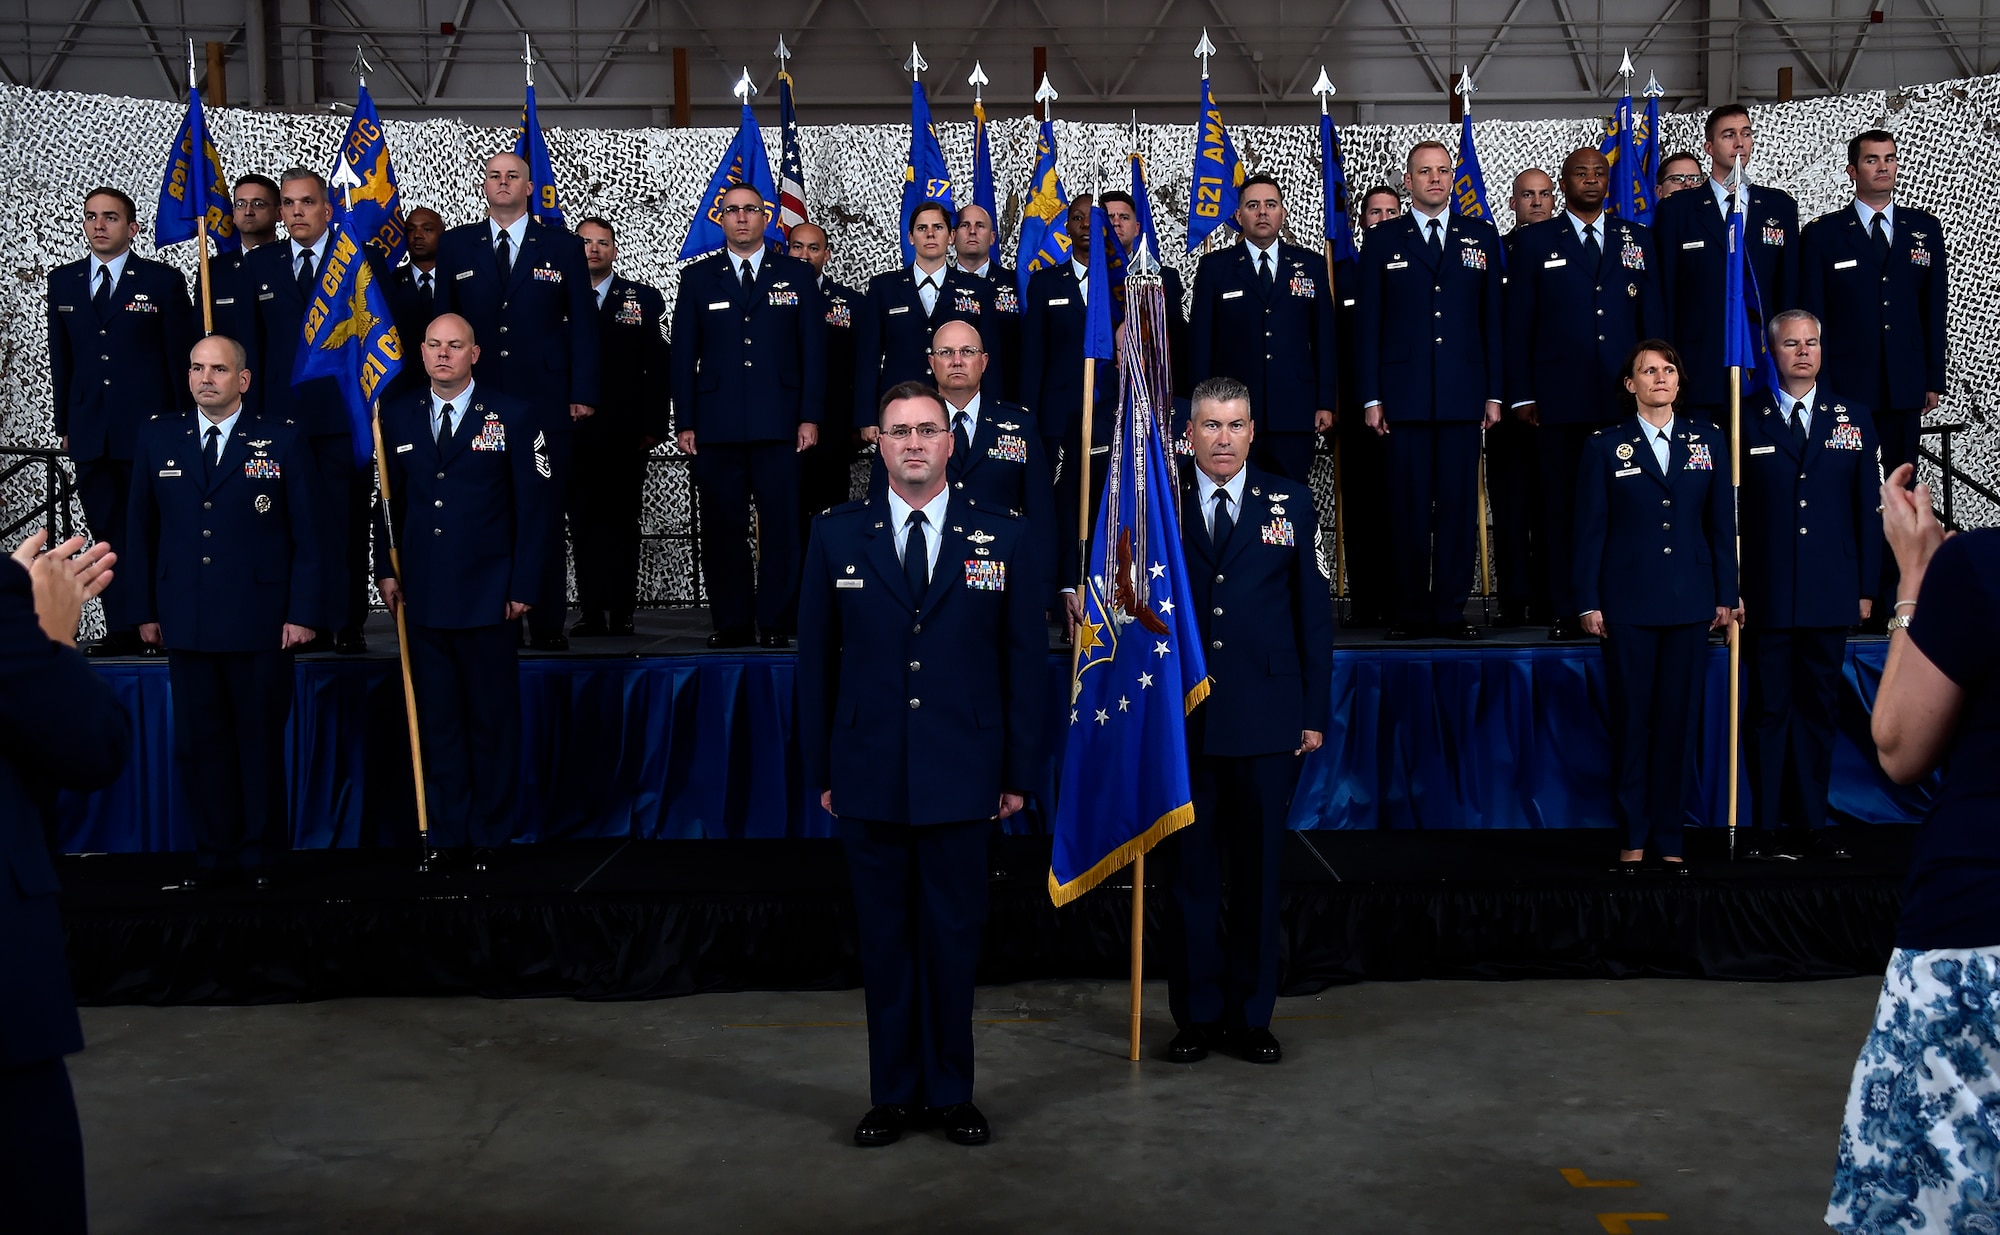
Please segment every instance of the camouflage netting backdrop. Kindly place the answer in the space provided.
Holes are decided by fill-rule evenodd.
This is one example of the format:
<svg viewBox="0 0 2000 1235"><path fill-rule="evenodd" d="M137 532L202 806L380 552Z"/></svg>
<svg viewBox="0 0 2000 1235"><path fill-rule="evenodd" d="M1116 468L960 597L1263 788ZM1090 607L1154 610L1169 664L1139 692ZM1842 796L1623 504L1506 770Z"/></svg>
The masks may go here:
<svg viewBox="0 0 2000 1235"><path fill-rule="evenodd" d="M1806 221L1849 200L1844 143L1853 133L1878 124L1899 136L1905 200L1942 217L1952 259L1949 393L1931 422L1970 425L1953 443L1953 463L1988 484L2000 473L2000 431L1993 418L2000 354L1984 340L2000 289L1992 269L2000 244L2000 76L1754 108L1758 143L1751 179L1792 192ZM130 192L150 225L165 153L182 117L183 104L0 87L0 252L10 275L0 289L0 444L53 447L44 304L48 271L81 255L80 197L105 182ZM602 214L619 228L621 274L663 287L671 306L677 286L680 247L694 207L734 130L726 129L569 129L546 132L568 217ZM897 215L910 134L907 125L804 127L802 150L809 213L834 239L833 276L853 286L898 261ZM431 206L451 225L477 218L484 208L477 189L483 157L512 144L513 132L442 120L386 124L405 207ZM304 165L328 170L347 118L229 110L209 111L209 127L229 175ZM1231 126L1246 167L1274 174L1288 190L1290 238L1318 249L1321 225L1316 121L1283 126ZM683 467L662 464L649 480L640 596L656 601L693 598L689 489ZM1556 169L1567 151L1599 140L1595 121L1476 122L1478 152L1501 229L1513 224L1504 199L1514 174L1527 166ZM1194 131L1190 124L1139 129L1162 246L1182 266ZM1342 129L1347 175L1355 192L1378 182L1399 183L1402 157L1417 140L1437 139L1456 149L1457 126L1352 125ZM1069 191L1126 186L1126 127L1057 121L1060 172ZM989 126L1008 255L1033 157L1034 122L1024 116ZM972 128L970 120L938 124L943 150L969 199ZM40 500L41 478L24 473L0 487L0 527L27 515ZM1663 151L1700 150L1701 116L1679 113L1663 118ZM2000 523L2000 508L1960 486L1956 515L1966 527ZM1331 510L1331 466L1324 459L1314 480L1324 510ZM165 259L194 275L194 245L168 249ZM779 135L771 122L765 141L775 157ZM150 255L148 225L137 249ZM1321 539L1331 569L1331 532ZM799 105L811 116L809 89Z"/></svg>

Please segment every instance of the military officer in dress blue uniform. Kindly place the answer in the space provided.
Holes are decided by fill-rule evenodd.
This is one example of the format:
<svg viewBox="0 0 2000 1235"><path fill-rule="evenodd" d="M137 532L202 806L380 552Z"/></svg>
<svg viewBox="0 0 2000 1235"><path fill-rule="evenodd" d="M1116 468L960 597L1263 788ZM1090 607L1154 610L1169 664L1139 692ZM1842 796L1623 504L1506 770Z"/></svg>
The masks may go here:
<svg viewBox="0 0 2000 1235"><path fill-rule="evenodd" d="M1625 834L1617 871L1637 872L1650 846L1673 872L1685 875L1682 838L1708 631L1726 623L1737 606L1737 573L1727 441L1718 429L1678 413L1679 357L1670 344L1654 338L1638 344L1624 368L1623 382L1635 414L1592 435L1579 470L1573 583L1585 631L1603 640L1614 761L1614 796L1618 824Z"/></svg>
<svg viewBox="0 0 2000 1235"><path fill-rule="evenodd" d="M405 217L405 241L410 259L389 274L388 297L392 315L407 352L419 348L429 323L439 310L441 291L437 279L438 248L445 228L441 217L434 210L419 206L408 211ZM406 363L384 399L426 387L429 383L420 363Z"/></svg>
<svg viewBox="0 0 2000 1235"><path fill-rule="evenodd" d="M175 886L181 891L201 891L224 879L246 876L257 890L269 890L273 858L289 847L285 731L293 700L294 655L321 625L315 463L308 444L290 422L247 416L245 395L253 382L241 344L214 334L192 348L188 378L197 412L157 417L142 429L136 453L124 563L139 609L141 638L166 650L174 707L174 753L196 814L197 873Z"/></svg>
<svg viewBox="0 0 2000 1235"><path fill-rule="evenodd" d="M1845 396L1869 401L1880 437L1884 476L1916 460L1922 416L1938 407L1946 378L1947 254L1942 225L1934 215L1893 201L1899 170L1894 136L1878 128L1860 134L1849 142L1847 172L1856 190L1851 206L1820 217L1804 228L1798 304L1824 321L1827 385ZM1882 553L1883 578L1875 596L1895 596L1894 555Z"/></svg>
<svg viewBox="0 0 2000 1235"><path fill-rule="evenodd" d="M1350 627L1381 627L1391 610L1395 586L1389 551L1386 441L1368 428L1358 397L1355 345L1358 335L1359 259L1335 263L1335 322L1339 400L1337 430L1341 451L1340 483L1346 527L1342 533L1346 567L1347 609L1343 620ZM1379 184L1361 195L1357 246L1363 248L1370 242L1370 229L1400 216L1404 207L1398 190Z"/></svg>
<svg viewBox="0 0 2000 1235"><path fill-rule="evenodd" d="M1412 212L1373 230L1362 253L1359 271L1358 390L1368 425L1387 442L1391 550L1397 587L1389 638L1415 638L1435 634L1472 640L1481 634L1463 615L1475 573L1480 433L1498 422L1503 390L1502 252L1498 233L1488 221L1457 216L1449 209L1453 160L1440 142L1414 146L1406 162L1405 182Z"/></svg>
<svg viewBox="0 0 2000 1235"><path fill-rule="evenodd" d="M664 333L665 303L658 289L617 276L614 269L618 251L615 231L608 221L593 216L577 223L576 233L583 242L599 316L601 391L597 413L575 425L575 468L579 478L569 491L578 603L583 619L569 632L574 638L634 635L642 499L649 451L670 436L671 353Z"/></svg>
<svg viewBox="0 0 2000 1235"><path fill-rule="evenodd" d="M994 397L1002 397L1000 374L1007 363L996 304L996 285L950 266L947 251L953 231L953 215L945 202L925 201L912 208L905 232L915 252L911 264L870 278L856 331L855 424L873 424L880 395L892 386L908 381L927 382L931 333L949 319L973 323L994 366L988 370L986 392Z"/></svg>
<svg viewBox="0 0 2000 1235"><path fill-rule="evenodd" d="M953 233L954 267L962 273L985 280L992 286L994 320L1002 364L998 371L998 397L1019 404L1022 313L1023 309L1017 272L994 258L992 250L998 239L994 221L983 207L971 203L960 209Z"/></svg>
<svg viewBox="0 0 2000 1235"><path fill-rule="evenodd" d="M306 310L328 260L332 211L326 180L310 169L292 168L281 174L280 206L288 233L287 240L258 248L244 260L238 296L250 298L245 344L250 371L269 380L253 380L245 400L253 417L274 422L292 421L310 449L316 476L311 492L318 505L312 522L321 540L318 553L320 594L313 608L320 618L319 637L305 651L333 650L351 655L366 650L361 628L367 613L368 523L373 493L372 472L356 466L352 426L338 379L324 376L295 384L291 380ZM360 253L383 278L379 256L364 244Z"/></svg>
<svg viewBox="0 0 2000 1235"><path fill-rule="evenodd" d="M1317 555L1317 519L1306 486L1245 464L1253 449L1254 421L1247 386L1233 378L1211 378L1193 391L1188 433L1196 466L1185 471L1179 509L1188 577L1213 687L1209 698L1187 720L1194 821L1160 846L1172 899L1166 945L1170 1005L1179 1031L1167 1050L1174 1062L1199 1061L1213 1045L1228 1047L1254 1063L1278 1063L1282 1047L1270 1031L1279 967L1278 877L1284 824L1303 755L1320 748L1331 719L1332 609Z"/></svg>
<svg viewBox="0 0 2000 1235"><path fill-rule="evenodd" d="M1782 386L1744 409L1740 508L1745 651L1749 672L1749 731L1747 745L1753 826L1749 857L1798 857L1810 846L1824 856L1847 856L1824 830L1847 628L1871 616L1882 539L1876 435L1868 408L1821 384L1821 323L1801 309L1775 316L1768 331Z"/></svg>
<svg viewBox="0 0 2000 1235"><path fill-rule="evenodd" d="M857 427L848 393L854 388L857 321L865 306L862 293L831 278L825 271L832 254L832 241L823 228L810 222L795 224L788 235L788 254L812 265L825 306L826 340L826 390L836 394L823 402L818 444L806 452L803 462L801 513L806 528L815 514L848 500L852 486L852 466L860 440L873 441L876 428L871 420Z"/></svg>
<svg viewBox="0 0 2000 1235"><path fill-rule="evenodd" d="M1491 534L1499 607L1493 625L1502 628L1517 628L1532 620L1546 620L1549 604L1545 525L1541 507L1542 488L1536 458L1537 428L1519 415L1504 414L1486 435L1487 484L1492 516ZM1517 174L1508 200L1516 223L1501 239L1509 273L1502 281L1509 288L1520 261L1517 252L1526 229L1553 216L1556 206L1555 182L1542 169L1530 167ZM1510 308L1504 338L1519 326ZM1508 364L1514 359L1509 347Z"/></svg>
<svg viewBox="0 0 2000 1235"><path fill-rule="evenodd" d="M1241 185L1236 221L1244 243L1207 254L1197 266L1190 329L1190 380L1197 384L1217 375L1232 377L1247 385L1259 423L1257 465L1303 485L1308 480L1316 436L1333 428L1338 393L1332 288L1327 284L1324 256L1279 240L1286 214L1279 185L1268 175L1252 175Z"/></svg>
<svg viewBox="0 0 2000 1235"><path fill-rule="evenodd" d="M741 184L725 192L721 207L727 248L684 268L673 316L673 387L678 446L689 456L701 503L701 550L714 628L708 646L785 648L795 625L799 561L801 455L817 443L825 393L826 312L815 269L805 261L767 250L763 237L769 210L756 188ZM752 496L756 501L758 549L754 586L748 545Z"/></svg>
<svg viewBox="0 0 2000 1235"><path fill-rule="evenodd" d="M152 417L186 407L185 357L198 332L185 278L174 268L136 256L129 247L140 229L131 199L117 188L101 187L87 193L82 209L90 256L57 268L48 275L47 318L55 432L75 465L76 485L92 535L113 545L124 532L133 454L139 426ZM123 588L112 586L103 595L107 636L89 650L94 655L129 655L145 650L136 633L137 620L123 603Z"/></svg>
<svg viewBox="0 0 2000 1235"><path fill-rule="evenodd" d="M437 308L464 316L484 344L476 377L489 393L502 392L527 403L539 420L558 500L542 509L551 522L541 588L531 600L528 622L531 648L544 651L565 650L569 643L563 629L567 606L563 527L567 492L576 476L571 462L574 424L592 415L600 400L599 316L581 241L563 229L546 225L526 212L532 181L526 162L509 152L488 158L481 187L489 208L486 220L450 229L440 242L437 275L442 298Z"/></svg>
<svg viewBox="0 0 2000 1235"><path fill-rule="evenodd" d="M543 575L553 522L545 508L557 500L544 422L521 398L480 385L472 378L480 350L470 324L449 312L431 322L420 353L431 385L381 408L381 434L392 502L376 523L378 587L391 611L406 603L410 673L418 713L430 831L420 871L431 874L459 863L470 846L472 869L486 871L512 835L519 800L521 716L516 623L528 611Z"/></svg>
<svg viewBox="0 0 2000 1235"><path fill-rule="evenodd" d="M867 1005L872 1106L853 1133L862 1146L890 1144L928 1108L956 1144L985 1144L989 1125L973 1102L972 989L987 901L987 846L992 823L1022 809L1027 788L1040 778L1048 650L1042 617L1046 587L1026 524L1003 511L973 508L946 482L953 443L946 403L928 386L910 382L885 393L879 421L888 485L882 496L837 507L815 520L801 589L798 712L804 778L837 821L851 868Z"/></svg>
<svg viewBox="0 0 2000 1235"><path fill-rule="evenodd" d="M934 333L931 362L936 388L945 400L954 442L946 472L954 496L977 510L1003 510L1026 521L1031 545L1044 555L1038 575L1061 586L1072 583L1078 571L1073 541L1066 552L1057 538L1057 502L1051 487L1051 470L1031 417L1020 406L986 398L981 391L987 363L977 332L964 322L947 322ZM879 452L870 472L869 499L879 498L887 487L887 473ZM1050 551L1060 568L1052 573L1048 568Z"/></svg>
<svg viewBox="0 0 2000 1235"><path fill-rule="evenodd" d="M1657 204L1654 241L1660 258L1661 287L1670 338L1684 356L1682 412L1719 424L1727 423L1727 370L1724 364L1724 323L1720 307L1724 301L1728 239L1727 215L1733 205L1727 183L1740 156L1747 170L1754 150L1754 135L1747 108L1732 103L1712 110L1707 119L1705 149L1711 160L1711 177L1701 190L1678 192ZM1746 212L1745 235L1765 317L1795 306L1800 294L1798 215L1795 199L1782 190L1751 184Z"/></svg>
<svg viewBox="0 0 2000 1235"><path fill-rule="evenodd" d="M45 534L38 530L0 568L0 727L10 736L0 759L0 1199L8 1231L80 1235L88 1228L82 1136L64 1056L83 1049L59 909L59 881L50 859L56 791L90 792L112 784L127 764L133 727L106 680L76 655L74 641L83 603L109 583L113 555L107 540L80 555L82 536L36 556Z"/></svg>
<svg viewBox="0 0 2000 1235"><path fill-rule="evenodd" d="M1191 388L1188 378L1190 345L1185 288L1178 270L1164 264L1162 254L1152 255L1159 266L1167 312L1167 334L1174 397L1185 400ZM1103 193L1101 203L1109 225L1125 248L1129 260L1136 253L1142 232L1134 199L1130 193L1115 190Z"/></svg>
<svg viewBox="0 0 2000 1235"><path fill-rule="evenodd" d="M268 177L253 173L240 177L232 188L232 219L240 246L235 251L214 253L209 262L211 333L225 334L240 340L253 328L254 297L242 294L240 281L243 264L254 249L276 242L281 188Z"/></svg>
<svg viewBox="0 0 2000 1235"><path fill-rule="evenodd" d="M1579 464L1592 433L1621 420L1619 371L1634 346L1664 329L1664 312L1656 276L1659 262L1650 228L1605 214L1610 166L1593 145L1571 152L1562 169L1566 209L1557 218L1515 231L1516 247L1509 252L1507 327L1507 392L1513 418L1530 428L1540 486L1548 592L1555 616L1549 637L1559 640L1581 637L1579 610L1571 590L1575 499Z"/></svg>

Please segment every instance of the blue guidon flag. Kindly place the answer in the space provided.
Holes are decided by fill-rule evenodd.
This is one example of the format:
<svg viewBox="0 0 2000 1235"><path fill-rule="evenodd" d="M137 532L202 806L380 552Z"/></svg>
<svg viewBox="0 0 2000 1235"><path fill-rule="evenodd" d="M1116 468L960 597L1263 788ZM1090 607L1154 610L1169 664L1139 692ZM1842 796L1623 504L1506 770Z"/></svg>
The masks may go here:
<svg viewBox="0 0 2000 1235"><path fill-rule="evenodd" d="M1192 254L1216 227L1225 223L1233 229L1238 227L1235 219L1241 186L1246 178L1246 173L1213 98L1209 78L1203 76L1191 181L1187 251Z"/></svg>
<svg viewBox="0 0 2000 1235"><path fill-rule="evenodd" d="M187 113L170 149L159 197L155 223L155 247L163 247L197 238L205 218L207 235L214 240L220 253L238 250L242 242L234 226L230 187L217 152L208 135L198 91L190 85Z"/></svg>
<svg viewBox="0 0 2000 1235"><path fill-rule="evenodd" d="M953 179L941 149L922 82L912 81L911 142L901 200L901 211L897 225L901 233L902 260L907 265L913 258L914 250L907 238L911 212L924 201L936 201L951 206L953 199Z"/></svg>
<svg viewBox="0 0 2000 1235"><path fill-rule="evenodd" d="M529 212L541 223L567 229L567 224L560 202L549 153L536 112L535 88L531 83L526 86L524 105L513 153L528 164L533 191Z"/></svg>
<svg viewBox="0 0 2000 1235"><path fill-rule="evenodd" d="M301 346L297 350L291 382L331 376L337 381L348 413L356 467L365 466L373 455L372 406L386 384L400 372L403 361L402 342L391 317L385 289L375 280L376 268L352 232L346 207L337 207L329 233L323 266L303 317Z"/></svg>
<svg viewBox="0 0 2000 1235"><path fill-rule="evenodd" d="M335 182L348 181L347 204L353 232L382 257L389 270L399 266L407 255L406 232L399 187L382 124L365 83L360 87L357 104L339 151Z"/></svg>
<svg viewBox="0 0 2000 1235"><path fill-rule="evenodd" d="M1054 904L1067 904L1193 820L1185 717L1208 696L1210 685L1181 547L1177 474L1163 437L1162 417L1171 413L1171 384L1163 346L1165 307L1159 282L1134 281L1121 376L1122 398L1101 508L1087 559L1083 617L1076 632L1076 661L1053 839L1049 889ZM1108 351L1110 306L1102 262L1092 261L1088 337L1100 355Z"/></svg>
<svg viewBox="0 0 2000 1235"><path fill-rule="evenodd" d="M787 240L778 223L779 194L772 177L768 156L754 113L746 100L737 133L725 151L709 183L678 255L684 261L725 247L726 239L721 224L722 197L733 187L745 184L758 190L769 213L765 235L768 242L782 247Z"/></svg>
<svg viewBox="0 0 2000 1235"><path fill-rule="evenodd" d="M1020 295L1024 296L1033 271L1070 262L1070 244L1066 229L1069 199L1058 173L1056 141L1052 120L1043 119L1038 130L1035 163L1017 234L1016 269Z"/></svg>

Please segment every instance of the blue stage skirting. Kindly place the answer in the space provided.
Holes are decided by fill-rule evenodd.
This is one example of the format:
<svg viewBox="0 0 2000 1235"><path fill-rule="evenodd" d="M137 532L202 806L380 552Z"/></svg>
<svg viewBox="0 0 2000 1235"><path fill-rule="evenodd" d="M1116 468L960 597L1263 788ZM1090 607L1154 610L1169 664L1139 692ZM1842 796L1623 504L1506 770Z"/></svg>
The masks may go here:
<svg viewBox="0 0 2000 1235"><path fill-rule="evenodd" d="M1611 827L1610 750L1601 656L1593 644L1512 648L1342 648L1334 654L1334 726L1323 749L1307 759L1292 813L1293 828L1359 829ZM525 734L521 841L597 837L652 839L827 837L832 823L802 783L794 746L794 662L789 656L695 656L642 659L536 658L521 661ZM413 797L398 664L394 660L315 658L298 663L297 701L289 732L295 849L415 844ZM134 759L123 779L102 793L63 798L62 841L68 852L193 850L193 825L171 752L172 702L163 661L102 667L135 722ZM1894 787L1876 769L1867 724L1887 645L1868 641L1849 645L1832 788L1834 815L1846 822L1909 822L1922 818L1929 791ZM1726 817L1726 651L1712 650L1699 766L1690 793L1690 822L1718 826ZM1040 797L1045 804L1055 784L1069 658L1052 654L1050 734L1056 739ZM1031 809L1011 830L1043 831L1047 812ZM1738 818L1749 820L1747 787Z"/></svg>

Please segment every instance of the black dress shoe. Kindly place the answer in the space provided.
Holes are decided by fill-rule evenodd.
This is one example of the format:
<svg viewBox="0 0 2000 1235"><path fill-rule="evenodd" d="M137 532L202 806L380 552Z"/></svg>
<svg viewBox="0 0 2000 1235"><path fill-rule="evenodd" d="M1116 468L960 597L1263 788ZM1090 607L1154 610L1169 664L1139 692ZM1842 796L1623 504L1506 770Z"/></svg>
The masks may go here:
<svg viewBox="0 0 2000 1235"><path fill-rule="evenodd" d="M755 641L754 632L747 628L734 628L726 630L719 630L708 637L707 646L712 649L731 649L751 646Z"/></svg>
<svg viewBox="0 0 2000 1235"><path fill-rule="evenodd" d="M553 635L535 636L530 641L529 646L531 650L542 652L560 652L570 650L571 645L567 636L559 632Z"/></svg>
<svg viewBox="0 0 2000 1235"><path fill-rule="evenodd" d="M1614 875L1622 877L1633 877L1645 866L1643 859L1637 860L1626 860L1620 859L1615 861L1610 870Z"/></svg>
<svg viewBox="0 0 2000 1235"><path fill-rule="evenodd" d="M263 893L272 891L274 886L272 877L269 873L260 871L252 874L249 881L253 891Z"/></svg>
<svg viewBox="0 0 2000 1235"><path fill-rule="evenodd" d="M956 1144L967 1146L978 1146L986 1144L990 1139L990 1127L982 1112L971 1102L967 1101L945 1108L937 1114L937 1122L944 1128L947 1139Z"/></svg>
<svg viewBox="0 0 2000 1235"><path fill-rule="evenodd" d="M500 863L498 851L489 847L479 847L472 850L471 861L471 867L474 871L483 873L496 869Z"/></svg>
<svg viewBox="0 0 2000 1235"><path fill-rule="evenodd" d="M333 651L340 655L361 655L367 653L367 643L360 629L350 628L336 633L332 642Z"/></svg>
<svg viewBox="0 0 2000 1235"><path fill-rule="evenodd" d="M1209 1055L1209 1033L1201 1027L1190 1026L1180 1030L1167 1046L1166 1054L1169 1061L1184 1064L1199 1062Z"/></svg>
<svg viewBox="0 0 2000 1235"><path fill-rule="evenodd" d="M457 862L453 850L443 849L427 849L416 868L419 874L440 874L448 871Z"/></svg>
<svg viewBox="0 0 2000 1235"><path fill-rule="evenodd" d="M1430 632L1424 628L1414 625L1402 623L1397 623L1388 627L1384 635L1385 639L1395 641L1405 641L1426 638Z"/></svg>
<svg viewBox="0 0 2000 1235"><path fill-rule="evenodd" d="M766 632L758 635L757 644L760 648L778 650L787 649L790 645L790 637L784 633Z"/></svg>
<svg viewBox="0 0 2000 1235"><path fill-rule="evenodd" d="M888 1145L898 1141L911 1119L912 1108L899 1105L878 1105L871 1108L856 1126L852 1137L858 1146L871 1147Z"/></svg>
<svg viewBox="0 0 2000 1235"><path fill-rule="evenodd" d="M587 613L568 631L570 638L601 638L610 636L611 631L601 614Z"/></svg>
<svg viewBox="0 0 2000 1235"><path fill-rule="evenodd" d="M1240 1031L1232 1035L1231 1044L1242 1059L1248 1062L1260 1064L1276 1064L1282 1060L1282 1049L1279 1042L1267 1027L1258 1027Z"/></svg>
<svg viewBox="0 0 2000 1235"><path fill-rule="evenodd" d="M162 886L162 892L187 893L192 894L214 890L219 882L213 874L199 873L184 878L178 882Z"/></svg>
<svg viewBox="0 0 2000 1235"><path fill-rule="evenodd" d="M1559 642L1576 640L1584 637L1585 633L1582 629L1578 619L1570 618L1557 618L1549 628L1549 640Z"/></svg>
<svg viewBox="0 0 2000 1235"><path fill-rule="evenodd" d="M1806 854L1815 859L1824 860L1851 860L1852 853L1842 845L1836 834L1829 830L1822 830L1814 833L1805 849Z"/></svg>
<svg viewBox="0 0 2000 1235"><path fill-rule="evenodd" d="M1443 626L1439 633L1454 640L1468 641L1484 639L1484 632L1476 625L1470 622L1460 622Z"/></svg>
<svg viewBox="0 0 2000 1235"><path fill-rule="evenodd" d="M1691 873L1691 868L1685 860L1673 860L1661 859L1658 869L1661 873L1673 878L1681 878L1688 877Z"/></svg>
<svg viewBox="0 0 2000 1235"><path fill-rule="evenodd" d="M629 613L614 613L609 616L606 625L608 634L612 637L633 637L636 633L633 615Z"/></svg>

